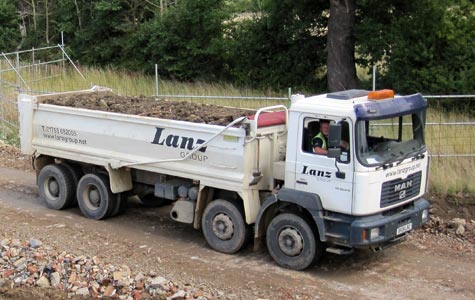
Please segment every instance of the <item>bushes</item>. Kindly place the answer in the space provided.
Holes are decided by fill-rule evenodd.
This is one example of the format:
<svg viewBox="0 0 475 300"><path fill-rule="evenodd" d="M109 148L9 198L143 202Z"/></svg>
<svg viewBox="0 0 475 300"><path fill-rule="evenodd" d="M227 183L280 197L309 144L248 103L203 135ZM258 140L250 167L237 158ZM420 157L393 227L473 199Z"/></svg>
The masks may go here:
<svg viewBox="0 0 475 300"><path fill-rule="evenodd" d="M64 31L69 53L84 65L112 66L137 71L153 72L155 63L159 64L160 75L167 78L189 81L201 80L234 82L247 86L280 89L291 86L296 91L306 90L313 93L326 90L326 43L329 1L255 0L228 1L223 0L136 1L118 0L108 1L104 0L48 1L19 1L0 0L0 51L11 52L17 47L28 48L60 43L60 32ZM393 88L400 93L422 92L428 94L470 94L475 92L475 4L468 0L396 0L357 0L356 50L357 64L364 67L379 65L378 85ZM20 23L23 27L25 36L20 34Z"/></svg>
<svg viewBox="0 0 475 300"><path fill-rule="evenodd" d="M2 20L2 24L0 27L0 52L7 52L11 50L18 46L21 40L21 35L19 27L20 20L16 13L16 9L14 4L8 0L0 0L0 20Z"/></svg>
<svg viewBox="0 0 475 300"><path fill-rule="evenodd" d="M278 89L292 87L297 90L302 89L314 91L324 90L325 85L324 76L318 77L317 70L324 66L326 62L325 48L326 36L317 34L317 28L326 24L326 17L322 15L322 4L317 1L306 1L296 5L294 1L278 1L266 9L265 13L252 19L235 23L227 40L229 52L229 60L232 79L242 84L253 83L254 87L272 87Z"/></svg>
<svg viewBox="0 0 475 300"><path fill-rule="evenodd" d="M360 22L357 28L358 35L359 51L363 58L360 62L369 65L376 63L381 64L384 72L378 81L380 86L390 87L401 93L421 92L427 94L469 94L475 92L475 30L475 6L472 2L465 0L451 1L447 0L393 1L381 1L367 0L362 3L360 9Z"/></svg>
<svg viewBox="0 0 475 300"><path fill-rule="evenodd" d="M223 77L226 67L224 61L223 46L224 23L226 16L222 0L184 0L178 2L177 7L166 11L160 19L155 19L149 26L150 39L146 46L146 56L153 58L159 65L160 73L167 77L185 81L198 79L215 80Z"/></svg>

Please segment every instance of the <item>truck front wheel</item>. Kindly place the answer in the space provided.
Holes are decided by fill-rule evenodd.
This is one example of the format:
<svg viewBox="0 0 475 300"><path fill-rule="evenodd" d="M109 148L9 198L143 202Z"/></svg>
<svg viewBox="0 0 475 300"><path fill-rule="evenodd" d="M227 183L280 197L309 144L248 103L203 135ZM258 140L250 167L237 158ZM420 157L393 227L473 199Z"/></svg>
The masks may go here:
<svg viewBox="0 0 475 300"><path fill-rule="evenodd" d="M99 174L85 174L78 183L77 192L77 198L80 209L84 216L93 219L100 220L112 215L118 204L114 195L109 188L109 181L106 175Z"/></svg>
<svg viewBox="0 0 475 300"><path fill-rule="evenodd" d="M72 205L75 200L75 189L74 180L69 170L65 166L58 164L51 164L42 168L38 175L38 188L40 196L45 200L48 208L58 210L66 208Z"/></svg>
<svg viewBox="0 0 475 300"><path fill-rule="evenodd" d="M208 204L203 214L202 221L202 229L206 240L211 247L219 252L231 254L239 251L246 242L248 236L248 228L238 207L229 201L218 199L220 200L215 200Z"/></svg>
<svg viewBox="0 0 475 300"><path fill-rule="evenodd" d="M308 267L322 255L322 246L320 241L315 238L315 232L306 220L302 216L291 213L282 213L273 218L267 228L266 242L268 250L272 257L279 265L289 269L302 270Z"/></svg>

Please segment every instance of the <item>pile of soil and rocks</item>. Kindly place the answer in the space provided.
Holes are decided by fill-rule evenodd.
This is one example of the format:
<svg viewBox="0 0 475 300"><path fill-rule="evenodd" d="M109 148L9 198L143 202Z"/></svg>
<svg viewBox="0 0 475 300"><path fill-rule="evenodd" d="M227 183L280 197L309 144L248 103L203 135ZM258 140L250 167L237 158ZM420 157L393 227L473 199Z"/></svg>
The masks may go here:
<svg viewBox="0 0 475 300"><path fill-rule="evenodd" d="M475 245L475 220L471 219L460 218L444 219L437 215L431 215L429 222L422 228L426 231L425 232L435 235L441 235L458 239L463 241L467 241Z"/></svg>
<svg viewBox="0 0 475 300"><path fill-rule="evenodd" d="M424 226L424 231L439 236L441 235L454 238L475 244L475 195L461 193L449 195L433 193L428 195L428 198L431 204L430 218L429 222Z"/></svg>
<svg viewBox="0 0 475 300"><path fill-rule="evenodd" d="M134 274L127 265L115 266L102 261L97 257L90 257L82 255L74 255L53 247L45 245L39 240L32 238L28 241L23 241L16 239L1 239L0 244L0 297L7 297L13 287L22 289L24 293L31 293L30 287L48 288L55 290L48 299L63 299L100 298L133 300L146 299L170 299L174 300L191 299L204 300L212 297L202 290L189 287L182 287L152 271L145 274L140 272ZM11 295L19 296L17 291Z"/></svg>
<svg viewBox="0 0 475 300"><path fill-rule="evenodd" d="M7 144L0 140L0 166L10 168L18 169L26 171L31 171L33 170L31 157L27 156L21 154L19 149L11 145Z"/></svg>
<svg viewBox="0 0 475 300"><path fill-rule="evenodd" d="M64 106L96 110L136 115L151 117L194 122L218 125L226 125L239 117L252 115L256 112L251 110L205 104L190 103L183 101L173 101L141 96L119 96L110 92L102 92L98 93L58 95L44 100L43 103Z"/></svg>

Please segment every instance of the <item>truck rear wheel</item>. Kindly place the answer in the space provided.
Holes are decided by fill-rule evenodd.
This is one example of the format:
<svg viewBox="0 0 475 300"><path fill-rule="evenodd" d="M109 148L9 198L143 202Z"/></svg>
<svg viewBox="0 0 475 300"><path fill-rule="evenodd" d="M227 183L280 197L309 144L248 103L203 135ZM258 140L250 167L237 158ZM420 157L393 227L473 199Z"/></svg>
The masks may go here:
<svg viewBox="0 0 475 300"><path fill-rule="evenodd" d="M80 209L84 216L93 219L99 220L111 216L119 203L117 203L115 195L111 192L107 176L100 174L85 174L78 183L77 192L77 198Z"/></svg>
<svg viewBox="0 0 475 300"><path fill-rule="evenodd" d="M323 248L320 240L315 238L316 234L307 221L302 216L291 213L284 213L274 217L268 226L266 239L268 251L276 262L283 267L296 270L302 270L308 267L321 256Z"/></svg>
<svg viewBox="0 0 475 300"><path fill-rule="evenodd" d="M68 162L62 162L60 165L64 166L68 171L71 175L72 181L73 181L74 195L74 199L71 205L72 206L77 206L76 191L78 184L78 183L81 178L83 174L82 171L79 166L76 165Z"/></svg>
<svg viewBox="0 0 475 300"><path fill-rule="evenodd" d="M128 203L128 198L127 193L119 193L115 195L115 197L116 203L114 209L111 214L110 217L113 217L120 214L124 213L127 209Z"/></svg>
<svg viewBox="0 0 475 300"><path fill-rule="evenodd" d="M233 254L239 251L245 243L248 237L248 228L238 207L229 201L219 199L213 201L208 204L203 214L202 221L202 229L206 240L213 249L223 253Z"/></svg>
<svg viewBox="0 0 475 300"><path fill-rule="evenodd" d="M39 173L37 181L39 193L40 195L46 202L47 207L51 209L60 210L71 206L75 200L75 191L74 180L70 172L65 166L58 164L51 164L42 168Z"/></svg>

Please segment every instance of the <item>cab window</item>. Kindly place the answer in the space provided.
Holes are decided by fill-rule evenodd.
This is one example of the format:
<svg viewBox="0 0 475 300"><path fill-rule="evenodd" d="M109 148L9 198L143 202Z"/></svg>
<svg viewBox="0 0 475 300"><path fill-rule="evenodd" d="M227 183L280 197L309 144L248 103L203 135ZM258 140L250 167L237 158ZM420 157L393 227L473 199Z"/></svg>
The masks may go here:
<svg viewBox="0 0 475 300"><path fill-rule="evenodd" d="M322 120L317 118L312 118L308 117L303 120L303 132L302 143L301 148L303 152L310 153L317 155L314 151L314 139L320 132L320 125ZM350 138L349 128L349 124L346 120L341 122L342 128L342 140L351 145ZM340 162L349 162L350 160L349 149L342 149L342 154L340 158Z"/></svg>

